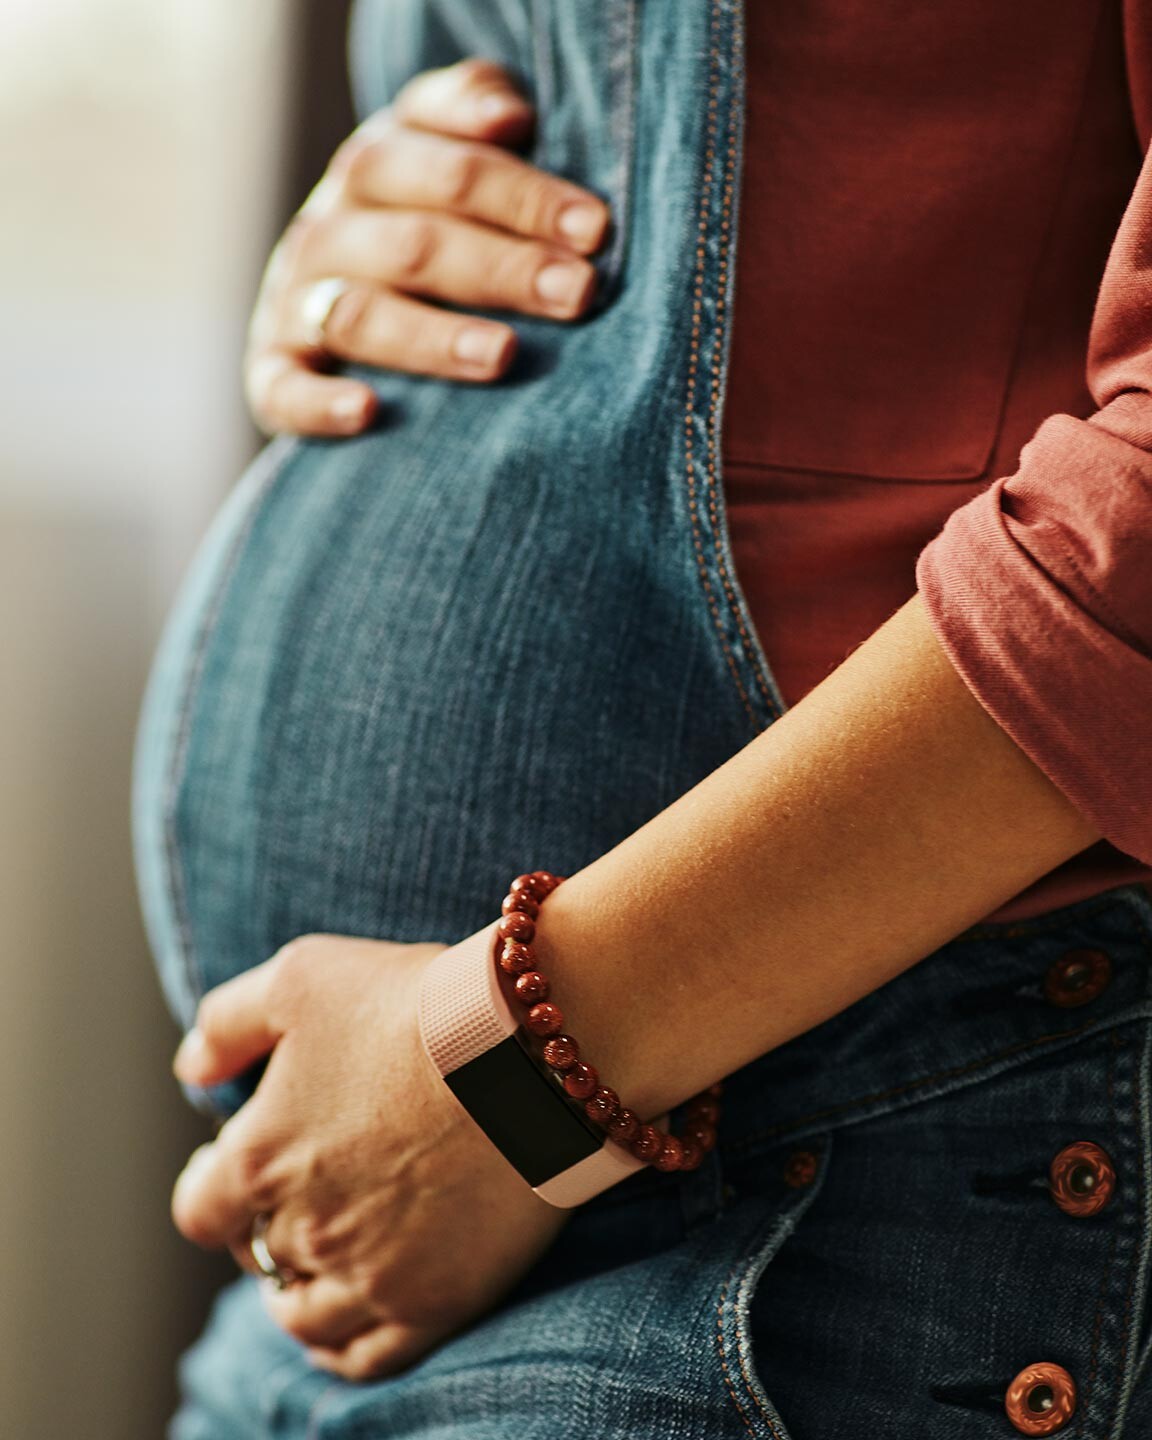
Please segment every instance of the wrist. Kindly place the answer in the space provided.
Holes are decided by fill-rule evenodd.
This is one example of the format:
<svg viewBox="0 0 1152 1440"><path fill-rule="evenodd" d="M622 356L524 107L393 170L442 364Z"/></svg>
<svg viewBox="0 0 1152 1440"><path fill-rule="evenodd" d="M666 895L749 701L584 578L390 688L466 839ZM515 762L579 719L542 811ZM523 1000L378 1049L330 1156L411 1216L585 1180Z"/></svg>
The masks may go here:
<svg viewBox="0 0 1152 1440"><path fill-rule="evenodd" d="M651 1120L620 1095L574 1035L566 1013L555 1000L536 945L538 923L560 880L543 872L517 877L504 901L502 916L434 958L425 972L419 999L420 1034L429 1058L464 1109L538 1194L557 1206L576 1205L648 1164L662 1171L695 1169L715 1142L718 1086L692 1096L682 1134L666 1133L667 1112Z"/></svg>
<svg viewBox="0 0 1152 1440"><path fill-rule="evenodd" d="M576 1205L641 1168L643 1162L611 1143L562 1091L556 1076L546 1073L532 1054L518 1014L503 991L495 956L502 944L495 921L432 958L422 974L418 1000L419 1030L426 1055L464 1111L540 1197L561 1208Z"/></svg>

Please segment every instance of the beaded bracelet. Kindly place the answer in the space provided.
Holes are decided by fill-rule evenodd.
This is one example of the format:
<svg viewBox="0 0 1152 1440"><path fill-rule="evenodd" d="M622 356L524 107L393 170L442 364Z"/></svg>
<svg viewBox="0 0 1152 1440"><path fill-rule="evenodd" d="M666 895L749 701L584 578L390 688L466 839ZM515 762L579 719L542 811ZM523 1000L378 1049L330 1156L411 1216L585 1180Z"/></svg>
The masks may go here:
<svg viewBox="0 0 1152 1440"><path fill-rule="evenodd" d="M565 1094L595 1123L636 1158L662 1171L695 1170L715 1144L722 1084L715 1083L686 1101L686 1125L680 1137L641 1122L637 1114L622 1104L615 1090L603 1085L595 1067L581 1058L577 1039L564 1032L562 1010L549 999L550 983L538 968L533 944L537 921L546 898L564 879L543 870L516 876L503 902L496 932L504 946L496 961L501 972L513 979L513 997L526 1012L522 1018L523 1028L543 1043L542 1062L560 1077Z"/></svg>

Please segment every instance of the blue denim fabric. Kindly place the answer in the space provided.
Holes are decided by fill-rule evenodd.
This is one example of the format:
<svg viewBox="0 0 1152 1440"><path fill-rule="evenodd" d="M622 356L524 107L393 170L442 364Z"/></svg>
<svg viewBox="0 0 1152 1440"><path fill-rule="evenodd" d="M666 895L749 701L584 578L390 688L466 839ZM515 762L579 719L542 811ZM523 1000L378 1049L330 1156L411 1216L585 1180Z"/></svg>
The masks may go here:
<svg viewBox="0 0 1152 1440"><path fill-rule="evenodd" d="M600 1440L858 1440L976 1440L1015 1435L1002 1407L1005 1388L1022 1368L1041 1359L1065 1366L1079 1386L1079 1413L1061 1434L1095 1440L1145 1440L1152 1417L1149 1188L1152 1033L1152 903L1134 886L1021 924L975 928L840 1015L729 1078L718 1148L695 1174L641 1173L579 1208L557 1242L500 1307L401 1375L357 1386L321 1374L265 1317L255 1282L244 1278L223 1295L205 1335L183 1361L184 1405L172 1428L173 1440L238 1440L255 1436L430 1440L554 1440L557 1433ZM1116 1164L1117 1193L1095 1218L1070 1217L1054 1204L1046 1182L1051 1159L1070 1142L1089 1139ZM1044 976L1071 948L1103 949L1114 966L1108 990L1082 1008L1063 1009L1045 998ZM795 1186L794 1155L816 1159L811 1183Z"/></svg>
<svg viewBox="0 0 1152 1440"><path fill-rule="evenodd" d="M573 873L692 787L776 718L782 707L731 563L719 464L743 105L740 10L733 0L384 1L359 6L352 44L361 108L376 108L414 71L475 52L508 62L535 92L543 115L535 159L604 193L617 216L595 315L572 328L520 320L521 356L507 382L478 388L361 370L383 399L382 423L355 440L277 440L257 459L221 512L186 581L157 655L139 732L134 810L141 899L172 1011L187 1024L202 993L307 930L453 942L486 923L509 875L533 866ZM231 1286L186 1362L174 1440L400 1436L430 1440L764 1436L771 1440L1008 1437L1003 1388L1026 1363L1053 1359L1077 1378L1081 1409L1063 1433L1096 1440L1152 1434L1148 1324L1152 904L1133 886L1021 925L972 930L872 996L729 1078L720 1147L694 1175L640 1174L579 1209L549 1254L498 1308L401 1377L352 1387L319 1372L266 1319L253 1281ZM1044 1179L1053 1154L1082 1138L1108 1149L1121 1183L1100 1217L1074 1220L1052 1204ZM1052 1006L1042 988L1047 966L1079 945L1106 951L1115 970L1107 991L1079 1010ZM224 1114L248 1094L252 1078L201 1098ZM793 1186L797 1149L815 1157L811 1183Z"/></svg>

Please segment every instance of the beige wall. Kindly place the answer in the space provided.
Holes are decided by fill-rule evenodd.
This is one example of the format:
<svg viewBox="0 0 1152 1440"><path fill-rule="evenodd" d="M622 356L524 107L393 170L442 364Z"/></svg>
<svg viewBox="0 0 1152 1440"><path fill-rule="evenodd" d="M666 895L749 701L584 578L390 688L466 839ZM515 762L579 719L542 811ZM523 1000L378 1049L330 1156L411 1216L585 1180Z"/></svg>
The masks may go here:
<svg viewBox="0 0 1152 1440"><path fill-rule="evenodd" d="M177 576L212 510L252 450L237 378L241 336L256 276L282 202L282 149L298 8L284 0L7 0L0 7L0 630L0 1416L4 1440L157 1440L171 1403L172 1358L197 1328L210 1287L223 1270L184 1244L167 1223L167 1193L188 1149L204 1135L167 1074L176 1034L162 1007L139 927L129 855L128 782L132 730L148 658Z"/></svg>

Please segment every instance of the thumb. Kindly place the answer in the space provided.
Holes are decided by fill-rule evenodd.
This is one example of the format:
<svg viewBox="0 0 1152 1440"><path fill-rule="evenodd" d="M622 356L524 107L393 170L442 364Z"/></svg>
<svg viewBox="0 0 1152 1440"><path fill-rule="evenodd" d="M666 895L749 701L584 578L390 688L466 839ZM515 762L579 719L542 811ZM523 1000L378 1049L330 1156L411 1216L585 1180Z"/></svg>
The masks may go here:
<svg viewBox="0 0 1152 1440"><path fill-rule="evenodd" d="M442 69L426 71L414 78L399 92L392 107L395 118L404 124L448 135L508 145L519 143L530 134L534 118L533 106L521 93L506 70L493 61L472 58Z"/></svg>
<svg viewBox="0 0 1152 1440"><path fill-rule="evenodd" d="M283 1027L273 1023L271 987L277 974L278 959L274 958L222 984L205 995L198 1008L195 1027L186 1035L174 1059L173 1068L178 1079L189 1085L210 1086L235 1077L272 1050L283 1033Z"/></svg>

